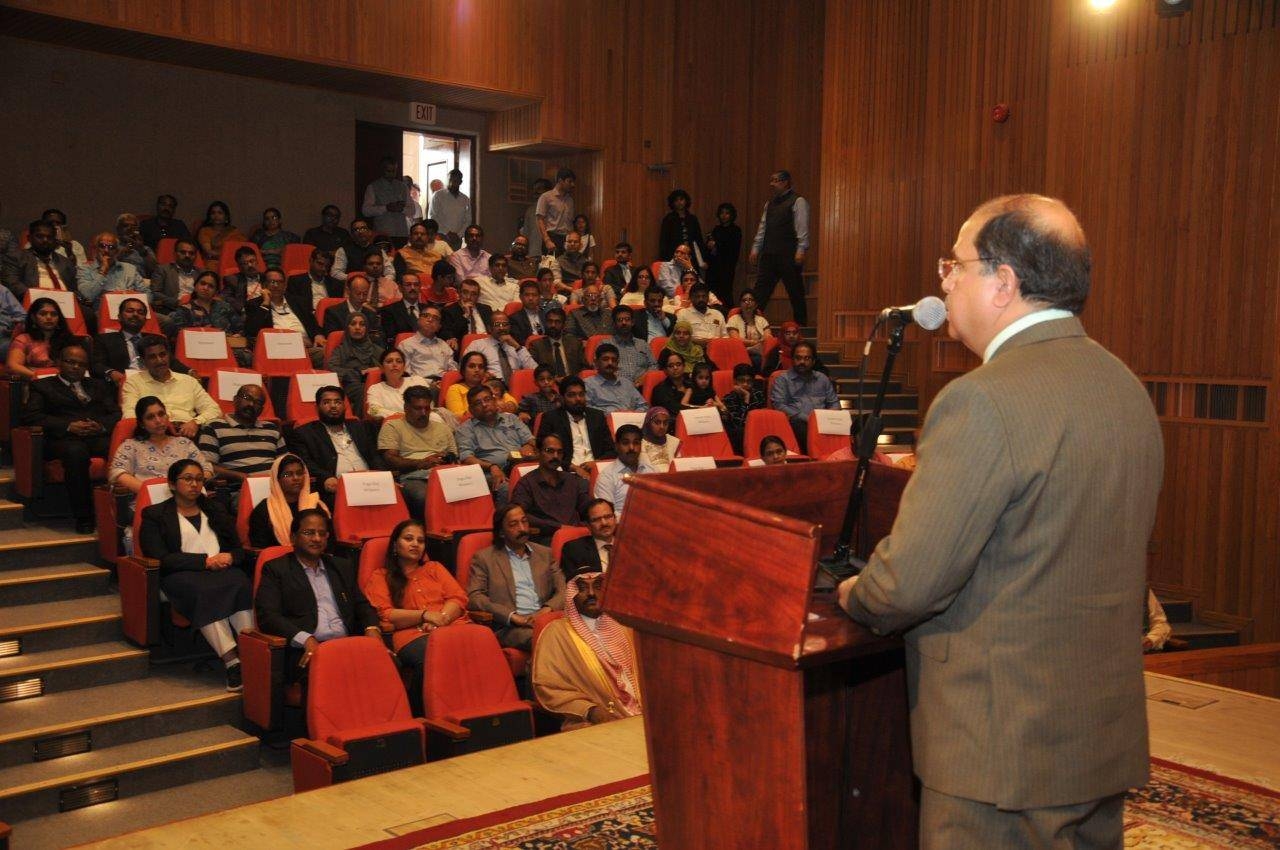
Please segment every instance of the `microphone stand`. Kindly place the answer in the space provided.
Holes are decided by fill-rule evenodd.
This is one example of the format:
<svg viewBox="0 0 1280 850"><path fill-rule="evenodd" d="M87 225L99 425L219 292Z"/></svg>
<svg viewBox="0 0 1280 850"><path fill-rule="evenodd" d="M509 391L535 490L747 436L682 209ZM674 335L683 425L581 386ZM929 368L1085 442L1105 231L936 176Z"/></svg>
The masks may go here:
<svg viewBox="0 0 1280 850"><path fill-rule="evenodd" d="M902 319L894 315L895 322L891 325L886 359L870 416L865 420L859 433L857 453L858 464L856 469L854 486L851 491L842 526L835 548L830 556L819 560L819 566L838 582L856 574L861 568L855 563L856 555L853 549L854 528L859 529L865 485L871 460L877 447L882 428L882 411L888 384L896 357L901 350L906 324Z"/></svg>

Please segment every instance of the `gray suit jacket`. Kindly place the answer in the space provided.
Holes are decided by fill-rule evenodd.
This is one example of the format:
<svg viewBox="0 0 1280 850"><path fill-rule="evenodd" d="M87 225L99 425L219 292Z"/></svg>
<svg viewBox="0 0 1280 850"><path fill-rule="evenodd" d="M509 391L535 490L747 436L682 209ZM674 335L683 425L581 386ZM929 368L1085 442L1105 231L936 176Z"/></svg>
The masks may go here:
<svg viewBox="0 0 1280 850"><path fill-rule="evenodd" d="M8 268L5 283L20 302L29 289L37 288L39 282L40 262L31 250L23 250L16 256L14 264ZM49 262L67 290L77 290L77 268L74 261L62 254L54 253Z"/></svg>
<svg viewBox="0 0 1280 850"><path fill-rule="evenodd" d="M176 265L171 262L157 267L150 280L152 296L152 301L158 312L165 313L171 312L179 306L180 291L179 280L179 271ZM199 274L201 270L197 265L193 277Z"/></svg>
<svg viewBox="0 0 1280 850"><path fill-rule="evenodd" d="M881 541L850 595L850 616L881 633L905 631L913 754L917 775L933 791L1016 809L1075 804L1122 792L1148 780L1148 746L1140 639L1144 601L1146 553L1164 468L1161 432L1148 393L1122 362L1088 338L1077 318L1032 325L1008 340L988 363L951 382L934 400L921 435L917 470L905 489L892 533Z"/></svg>
<svg viewBox="0 0 1280 850"><path fill-rule="evenodd" d="M469 606L475 610L487 611L495 616L495 626L506 627L510 616L516 612L515 580L505 548L500 544L482 550L473 557L468 580ZM530 562L536 587L543 606L560 611L564 605L564 580L561 572L553 567L550 549L530 542L531 555Z"/></svg>

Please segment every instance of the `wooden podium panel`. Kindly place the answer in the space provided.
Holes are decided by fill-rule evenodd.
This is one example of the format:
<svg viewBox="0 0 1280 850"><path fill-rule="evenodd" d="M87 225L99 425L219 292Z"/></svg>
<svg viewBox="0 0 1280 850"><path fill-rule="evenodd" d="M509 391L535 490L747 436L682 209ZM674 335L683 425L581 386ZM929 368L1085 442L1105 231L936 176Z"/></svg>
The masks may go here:
<svg viewBox="0 0 1280 850"><path fill-rule="evenodd" d="M609 613L636 630L659 836L664 850L691 848L773 848L914 847L917 811L910 765L905 683L900 642L871 635L839 611L831 594L814 594L816 559L835 543L852 482L854 463L819 463L793 466L699 471L634 477L603 600ZM879 508L866 537L877 539L888 529L901 488L900 470L873 470L869 504Z"/></svg>

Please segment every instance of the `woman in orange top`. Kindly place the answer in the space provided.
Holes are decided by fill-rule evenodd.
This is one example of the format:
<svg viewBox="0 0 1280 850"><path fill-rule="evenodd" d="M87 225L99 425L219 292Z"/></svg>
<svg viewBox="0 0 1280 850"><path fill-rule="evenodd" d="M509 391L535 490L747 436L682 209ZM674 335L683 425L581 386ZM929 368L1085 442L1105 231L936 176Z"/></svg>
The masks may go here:
<svg viewBox="0 0 1280 850"><path fill-rule="evenodd" d="M399 523L392 531L384 565L374 570L363 583L361 589L378 612L383 630L393 629L392 642L398 657L412 672L409 695L416 716L421 714L422 683L427 639L431 632L466 618L467 594L443 565L426 559L425 530L422 521L410 519Z"/></svg>

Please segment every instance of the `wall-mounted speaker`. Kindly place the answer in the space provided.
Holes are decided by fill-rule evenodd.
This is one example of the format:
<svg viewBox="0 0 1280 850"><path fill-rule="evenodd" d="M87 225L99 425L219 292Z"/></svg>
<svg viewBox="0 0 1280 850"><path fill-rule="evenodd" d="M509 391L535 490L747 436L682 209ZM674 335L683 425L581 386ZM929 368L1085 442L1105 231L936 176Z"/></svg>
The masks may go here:
<svg viewBox="0 0 1280 850"><path fill-rule="evenodd" d="M1175 17L1191 12L1192 0L1154 0L1156 11L1159 16L1164 17Z"/></svg>

